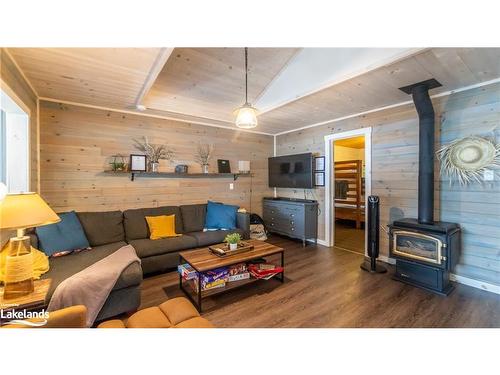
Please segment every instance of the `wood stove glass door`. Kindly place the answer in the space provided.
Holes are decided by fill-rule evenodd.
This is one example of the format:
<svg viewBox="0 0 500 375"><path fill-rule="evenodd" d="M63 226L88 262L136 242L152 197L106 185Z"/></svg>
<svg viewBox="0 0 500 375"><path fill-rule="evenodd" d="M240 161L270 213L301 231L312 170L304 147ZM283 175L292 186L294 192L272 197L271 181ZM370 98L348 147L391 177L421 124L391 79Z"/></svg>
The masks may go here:
<svg viewBox="0 0 500 375"><path fill-rule="evenodd" d="M401 257L414 259L435 264L441 264L441 251L443 244L439 239L430 236L415 232L403 231L394 231L393 236L393 253Z"/></svg>

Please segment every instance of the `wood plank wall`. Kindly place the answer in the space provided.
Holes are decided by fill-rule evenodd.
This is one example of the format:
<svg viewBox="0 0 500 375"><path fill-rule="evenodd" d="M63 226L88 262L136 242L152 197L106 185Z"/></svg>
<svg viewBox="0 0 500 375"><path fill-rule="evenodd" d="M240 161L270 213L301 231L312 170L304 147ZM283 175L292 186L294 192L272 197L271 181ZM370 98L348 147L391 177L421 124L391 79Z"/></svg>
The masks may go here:
<svg viewBox="0 0 500 375"><path fill-rule="evenodd" d="M30 111L29 123L30 129L29 133L30 147L30 191L38 191L39 186L38 173L38 127L37 104L37 97L15 65L8 54L6 53L4 48L0 48L0 83L3 89L8 93L12 91L17 97ZM0 231L0 246L4 244L12 234L4 231Z"/></svg>
<svg viewBox="0 0 500 375"><path fill-rule="evenodd" d="M272 194L267 182L267 157L273 154L273 138L265 135L254 134L227 129L197 125L149 117L42 101L40 105L41 139L41 194L57 212L72 210L83 211L98 211L195 203L201 203L212 200L238 205L254 212L261 213L262 198ZM215 144L215 154L209 169L214 173L217 169L216 159L230 159L232 171L237 171L237 160L250 160L254 178L240 178L234 182L234 191L228 188L233 179L188 179L138 178L132 182L128 176L112 176L102 173L109 168L110 156L117 153L141 153L133 148L132 138L140 138L147 135L151 143L168 143L176 153L176 160L173 165L161 160L160 171L173 171L175 164L188 164L190 173L201 172L201 167L193 161L196 148L199 142Z"/></svg>
<svg viewBox="0 0 500 375"><path fill-rule="evenodd" d="M372 194L380 196L381 202L381 222L384 226L403 215L407 217L417 217L418 139L418 119L413 105L407 105L283 135L277 137L277 155L311 152L324 156L324 135L372 126ZM435 218L444 221L459 222L463 229L463 248L456 274L500 285L500 171L495 171L495 180L491 182L475 183L466 187L460 187L454 180L450 186L449 181L439 175L439 166L436 161ZM439 98L433 99L436 113L437 136L436 149L442 144L469 135L487 136L500 142L500 84L492 84L483 87ZM321 214L319 218L320 239L325 239L324 230L324 187L308 191L308 198L315 197L320 201ZM304 194L303 190L278 189L278 195L303 198ZM381 231L381 254L388 256L388 238L386 233Z"/></svg>

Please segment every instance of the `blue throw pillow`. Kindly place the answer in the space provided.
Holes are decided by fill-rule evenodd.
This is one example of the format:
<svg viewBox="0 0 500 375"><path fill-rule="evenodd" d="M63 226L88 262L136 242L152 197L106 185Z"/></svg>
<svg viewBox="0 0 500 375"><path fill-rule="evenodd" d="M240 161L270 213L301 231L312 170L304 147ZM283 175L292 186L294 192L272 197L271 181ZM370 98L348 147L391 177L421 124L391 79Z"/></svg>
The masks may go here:
<svg viewBox="0 0 500 375"><path fill-rule="evenodd" d="M36 233L38 237L41 250L43 250L45 254L49 256L60 253L64 253L82 249L89 248L90 245L79 220L75 212L73 211L67 213L57 214L61 219L61 221L57 223L39 227L36 228Z"/></svg>
<svg viewBox="0 0 500 375"><path fill-rule="evenodd" d="M210 230L219 229L226 229L231 230L236 228L236 219L238 207L236 206L219 203L208 201L207 206L207 210L205 224L205 228Z"/></svg>

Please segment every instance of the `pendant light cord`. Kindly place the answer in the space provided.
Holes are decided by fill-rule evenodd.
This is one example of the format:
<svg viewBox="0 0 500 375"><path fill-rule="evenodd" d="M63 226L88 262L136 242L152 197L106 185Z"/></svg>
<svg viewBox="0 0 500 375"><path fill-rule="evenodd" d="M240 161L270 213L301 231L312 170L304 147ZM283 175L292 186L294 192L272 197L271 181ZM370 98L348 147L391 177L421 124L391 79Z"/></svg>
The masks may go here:
<svg viewBox="0 0 500 375"><path fill-rule="evenodd" d="M248 104L248 49L249 48L245 47L245 104Z"/></svg>

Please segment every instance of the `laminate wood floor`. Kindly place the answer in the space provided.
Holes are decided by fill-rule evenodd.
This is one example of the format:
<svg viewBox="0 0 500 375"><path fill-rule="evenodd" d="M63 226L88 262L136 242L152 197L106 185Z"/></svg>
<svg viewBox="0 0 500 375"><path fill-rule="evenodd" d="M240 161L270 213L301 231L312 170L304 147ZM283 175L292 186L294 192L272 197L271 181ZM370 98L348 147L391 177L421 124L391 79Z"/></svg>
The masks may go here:
<svg viewBox="0 0 500 375"><path fill-rule="evenodd" d="M273 235L268 241L286 249L285 262L285 284L273 280L251 284L204 300L204 311L202 315L219 327L500 327L500 295L459 284L449 297L443 297L391 280L392 268L388 274L370 274L360 270L359 266L364 256L343 250L316 245L309 245L305 248L298 242ZM175 271L146 278L142 286L142 308L157 305L169 298L183 295L178 286L178 277Z"/></svg>
<svg viewBox="0 0 500 375"><path fill-rule="evenodd" d="M364 254L365 250L365 229L356 229L354 222L345 220L336 220L335 225L335 237L334 235L335 246L341 248Z"/></svg>

